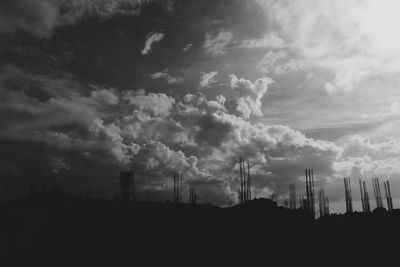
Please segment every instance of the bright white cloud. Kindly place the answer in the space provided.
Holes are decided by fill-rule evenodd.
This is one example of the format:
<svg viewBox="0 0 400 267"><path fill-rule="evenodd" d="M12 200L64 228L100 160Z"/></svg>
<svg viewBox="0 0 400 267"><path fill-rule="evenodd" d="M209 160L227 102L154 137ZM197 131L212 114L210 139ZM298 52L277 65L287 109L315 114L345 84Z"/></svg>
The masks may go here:
<svg viewBox="0 0 400 267"><path fill-rule="evenodd" d="M214 56L222 55L226 53L226 49L228 45L232 42L233 38L233 34L230 32L221 32L215 35L211 34L213 33L208 32L205 36L205 41L203 45L206 54L208 54Z"/></svg>
<svg viewBox="0 0 400 267"><path fill-rule="evenodd" d="M253 48L257 49L262 48L285 48L287 45L279 36L276 32L271 32L266 34L261 38L243 40L238 46L238 48Z"/></svg>
<svg viewBox="0 0 400 267"><path fill-rule="evenodd" d="M212 71L207 73L205 73L201 76L200 83L200 88L209 88L212 84L216 82L215 76L216 77L218 73L217 71Z"/></svg>
<svg viewBox="0 0 400 267"><path fill-rule="evenodd" d="M357 135L347 137L347 140L341 145L342 151L339 158L334 162L333 167L335 172L338 177L349 176L359 178L363 178L399 176L400 174L399 160L400 152L400 141L394 138L389 137L377 142L372 142L368 137Z"/></svg>
<svg viewBox="0 0 400 267"><path fill-rule="evenodd" d="M174 98L170 97L163 93L156 93L158 94L153 93L145 94L144 90L141 90L137 92L132 91L128 91L124 92L123 97L129 104L135 106L141 110L144 110L149 112L153 115L159 116L164 115L168 115L173 106L175 102Z"/></svg>
<svg viewBox="0 0 400 267"><path fill-rule="evenodd" d="M397 13L400 3L394 0L375 1L371 0L362 1L352 0L324 1L313 0L285 1L259 0L266 13L269 20L279 26L277 30L280 34L288 36L296 52L308 62L305 63L318 67L330 70L335 74L334 80L327 83L325 88L329 92L351 91L356 89L360 81L376 71L400 71L400 38L396 33L396 27L400 22L400 18Z"/></svg>
<svg viewBox="0 0 400 267"><path fill-rule="evenodd" d="M304 62L294 59L288 59L288 56L286 52L282 50L278 51L270 51L266 54L264 56L260 62L257 67L262 71L266 73L284 74L293 71L299 70L304 68Z"/></svg>
<svg viewBox="0 0 400 267"><path fill-rule="evenodd" d="M251 114L259 117L263 116L261 109L262 107L261 99L267 91L269 86L273 81L272 79L268 78L262 78L258 79L253 83L250 81L243 78L238 79L236 75L230 74L231 83L231 88L235 90L239 93L239 97L237 99L237 110L242 113L245 118L249 118Z"/></svg>
<svg viewBox="0 0 400 267"><path fill-rule="evenodd" d="M114 90L102 89L98 90L96 90L91 92L91 98L92 98L106 105L111 105L109 106L116 105L119 103L119 97L115 94Z"/></svg>
<svg viewBox="0 0 400 267"><path fill-rule="evenodd" d="M166 80L168 84L180 84L184 82L184 79L181 77L176 77L172 76L166 72L157 72L149 75L150 77L151 78L155 80L161 79L165 79Z"/></svg>
<svg viewBox="0 0 400 267"><path fill-rule="evenodd" d="M157 33L150 33L147 38L145 42L144 48L141 51L142 55L146 55L150 53L153 45L156 43L161 41L165 36L165 34L163 33L159 33L155 32Z"/></svg>

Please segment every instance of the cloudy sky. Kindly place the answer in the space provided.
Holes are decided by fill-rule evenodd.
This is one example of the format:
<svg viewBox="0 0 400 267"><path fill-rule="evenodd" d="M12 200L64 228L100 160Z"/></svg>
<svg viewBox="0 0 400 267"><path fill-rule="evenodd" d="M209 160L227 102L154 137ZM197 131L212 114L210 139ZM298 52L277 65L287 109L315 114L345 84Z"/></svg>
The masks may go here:
<svg viewBox="0 0 400 267"><path fill-rule="evenodd" d="M183 173L186 185L195 185L202 201L224 206L227 195L235 200L238 187L238 156L250 161L254 197L266 197L274 192L283 198L288 195L288 183L296 183L300 195L304 190L304 168L314 168L317 188L324 188L338 210L344 207L343 176L350 176L353 181L353 198L359 198L358 179L367 180L372 194L371 178L391 179L394 198L400 196L400 36L395 32L400 22L398 14L400 3L395 0L345 0L329 1L307 0L290 1L282 0L161 1L140 0L2 0L0 6L0 193L2 199L10 198L27 191L30 185L60 185L67 191L78 193L91 187L99 198L119 195L119 170L129 168L136 170L137 192L153 191L153 198L163 200L171 198L172 173L175 169Z"/></svg>

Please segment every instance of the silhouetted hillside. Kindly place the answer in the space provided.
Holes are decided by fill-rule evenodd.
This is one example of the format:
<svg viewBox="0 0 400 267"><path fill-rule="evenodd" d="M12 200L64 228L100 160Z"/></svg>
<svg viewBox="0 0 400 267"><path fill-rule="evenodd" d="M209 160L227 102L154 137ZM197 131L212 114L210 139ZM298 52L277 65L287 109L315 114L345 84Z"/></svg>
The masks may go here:
<svg viewBox="0 0 400 267"><path fill-rule="evenodd" d="M278 206L270 200L257 199L229 208L221 208L206 204L182 204L147 202L123 202L114 200L86 199L61 192L51 191L29 196L0 206L0 248L2 261L9 263L3 266L113 266L132 265L143 266L164 264L162 266L179 265L210 264L218 259L226 264L264 260L268 262L276 261L282 264L307 262L307 257L313 257L313 262L331 257L346 257L350 260L369 252L378 257L387 253L388 242L397 240L399 233L400 214L397 210L391 213L380 211L367 214L357 213L333 216L326 216L318 220L313 220L310 215L301 210L288 210Z"/></svg>

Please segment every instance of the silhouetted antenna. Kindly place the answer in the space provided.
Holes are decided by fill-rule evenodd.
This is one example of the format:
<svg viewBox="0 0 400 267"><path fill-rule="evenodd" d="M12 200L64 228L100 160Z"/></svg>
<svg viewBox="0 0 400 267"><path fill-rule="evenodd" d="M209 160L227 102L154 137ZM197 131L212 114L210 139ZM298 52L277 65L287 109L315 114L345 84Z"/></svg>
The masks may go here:
<svg viewBox="0 0 400 267"><path fill-rule="evenodd" d="M245 162L243 158L242 157L242 162L243 178L244 183L243 194L243 200L244 202L247 201L247 184L246 173Z"/></svg>
<svg viewBox="0 0 400 267"><path fill-rule="evenodd" d="M244 201L244 193L243 191L244 187L243 172L242 159L243 158L239 157L240 174L240 188L238 196L239 194L239 203L241 203L241 205Z"/></svg>
<svg viewBox="0 0 400 267"><path fill-rule="evenodd" d="M378 178L374 178L372 179L374 194L377 208L383 208L383 204L381 194L379 180Z"/></svg>
<svg viewBox="0 0 400 267"><path fill-rule="evenodd" d="M325 197L325 205L324 210L325 208L324 215L328 215L330 214L329 203L329 198L327 197Z"/></svg>
<svg viewBox="0 0 400 267"><path fill-rule="evenodd" d="M227 200L227 207L231 207L233 205L232 200L229 196L228 194L226 198Z"/></svg>
<svg viewBox="0 0 400 267"><path fill-rule="evenodd" d="M369 196L368 193L366 185L366 182L364 181L359 180L360 191L362 206L363 212L370 212Z"/></svg>
<svg viewBox="0 0 400 267"><path fill-rule="evenodd" d="M364 195L363 190L362 183L360 179L359 181L360 193L362 206L363 212L366 212L365 203Z"/></svg>
<svg viewBox="0 0 400 267"><path fill-rule="evenodd" d="M276 193L272 193L270 196L270 199L276 203L277 203L278 199L278 197Z"/></svg>
<svg viewBox="0 0 400 267"><path fill-rule="evenodd" d="M248 172L247 176L248 182L247 184L248 188L247 187L248 191L248 200L251 200L251 184L250 171L249 162L247 161Z"/></svg>
<svg viewBox="0 0 400 267"><path fill-rule="evenodd" d="M182 202L183 190L183 180L182 171L180 174L180 183L179 198L179 202Z"/></svg>
<svg viewBox="0 0 400 267"><path fill-rule="evenodd" d="M300 196L299 199L299 204L301 209L304 210L305 208L305 201L304 196Z"/></svg>
<svg viewBox="0 0 400 267"><path fill-rule="evenodd" d="M249 162L247 162L247 176L246 173L245 162L243 158L239 156L239 165L240 185L240 190L238 190L238 197L239 203L243 203L249 200L251 200L251 182L249 168L250 170Z"/></svg>
<svg viewBox="0 0 400 267"><path fill-rule="evenodd" d="M311 169L311 203L312 211L315 217L315 202L314 185L314 169Z"/></svg>
<svg viewBox="0 0 400 267"><path fill-rule="evenodd" d="M388 210L391 211L393 210L392 196L391 195L390 185L389 181L384 181L385 196L386 196Z"/></svg>
<svg viewBox="0 0 400 267"><path fill-rule="evenodd" d="M306 191L307 197L305 202L306 202L304 206L305 206L305 210L306 210L312 213L313 217L315 217L315 209L314 190L314 185L313 170L311 169L305 169L306 183Z"/></svg>
<svg viewBox="0 0 400 267"><path fill-rule="evenodd" d="M193 204L197 204L196 203L198 199L198 195L197 193L194 185L191 185L189 189L189 203Z"/></svg>
<svg viewBox="0 0 400 267"><path fill-rule="evenodd" d="M367 188L366 183L367 182L363 181L363 188L365 196L364 196L366 208L367 213L368 212L370 212L370 207L369 194Z"/></svg>
<svg viewBox="0 0 400 267"><path fill-rule="evenodd" d="M173 175L173 202L176 202L177 200L177 196L176 189L177 191L176 178L176 174L174 170Z"/></svg>
<svg viewBox="0 0 400 267"><path fill-rule="evenodd" d="M289 201L290 200L286 199L284 201L284 206L287 210L289 207Z"/></svg>
<svg viewBox="0 0 400 267"><path fill-rule="evenodd" d="M180 173L180 174L174 171L173 174L173 183L174 187L173 194L173 201L176 203L181 203L182 199L183 185L182 187L183 181L182 173Z"/></svg>
<svg viewBox="0 0 400 267"><path fill-rule="evenodd" d="M353 212L352 199L351 184L349 176L344 178L345 193L346 209L347 213L351 213Z"/></svg>
<svg viewBox="0 0 400 267"><path fill-rule="evenodd" d="M322 217L326 215L329 215L329 201L328 197L325 197L324 189L320 189L318 192L319 202L319 209L320 217Z"/></svg>
<svg viewBox="0 0 400 267"><path fill-rule="evenodd" d="M289 203L290 209L295 209L297 208L296 203L296 188L295 184L289 184Z"/></svg>
<svg viewBox="0 0 400 267"><path fill-rule="evenodd" d="M131 191L131 188L134 188L134 175L135 175L134 171L130 170L128 171L121 171L120 174L121 195L121 200L124 201L128 201L131 195L134 197L134 190Z"/></svg>

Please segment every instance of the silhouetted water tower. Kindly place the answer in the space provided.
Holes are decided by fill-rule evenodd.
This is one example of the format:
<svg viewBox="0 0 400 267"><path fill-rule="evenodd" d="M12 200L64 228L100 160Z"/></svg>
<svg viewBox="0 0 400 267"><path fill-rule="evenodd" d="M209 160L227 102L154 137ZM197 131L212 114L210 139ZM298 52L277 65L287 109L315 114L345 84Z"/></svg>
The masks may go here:
<svg viewBox="0 0 400 267"><path fill-rule="evenodd" d="M121 195L121 200L124 201L128 201L130 198L131 192L134 192L133 190L134 186L134 171L130 170L128 171L121 171L120 174ZM132 191L131 190L132 187Z"/></svg>

